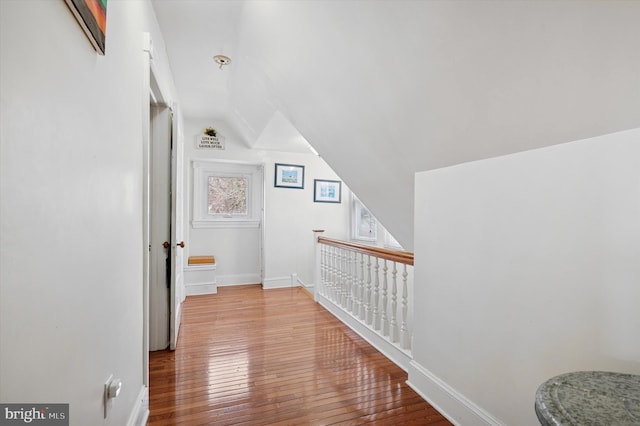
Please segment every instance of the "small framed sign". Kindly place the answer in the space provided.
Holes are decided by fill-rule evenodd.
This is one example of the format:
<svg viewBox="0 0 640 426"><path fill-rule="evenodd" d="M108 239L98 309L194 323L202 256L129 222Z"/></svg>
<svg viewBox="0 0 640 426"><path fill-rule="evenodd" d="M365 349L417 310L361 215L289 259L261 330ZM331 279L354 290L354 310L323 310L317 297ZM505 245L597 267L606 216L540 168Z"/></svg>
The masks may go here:
<svg viewBox="0 0 640 426"><path fill-rule="evenodd" d="M341 181L330 180L326 180L314 179L314 202L341 203Z"/></svg>
<svg viewBox="0 0 640 426"><path fill-rule="evenodd" d="M304 165L281 164L277 163L275 165L275 173L274 186L277 187L303 189L304 187Z"/></svg>
<svg viewBox="0 0 640 426"><path fill-rule="evenodd" d="M198 149L206 149L225 150L225 140L214 128L210 127L205 129L197 138L196 143Z"/></svg>

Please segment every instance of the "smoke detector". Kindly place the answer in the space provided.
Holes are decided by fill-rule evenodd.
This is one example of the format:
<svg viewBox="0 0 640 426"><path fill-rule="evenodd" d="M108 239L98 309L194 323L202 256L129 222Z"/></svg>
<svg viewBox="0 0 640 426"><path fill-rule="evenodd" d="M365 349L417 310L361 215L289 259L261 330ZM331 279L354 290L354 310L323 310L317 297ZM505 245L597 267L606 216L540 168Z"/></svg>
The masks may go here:
<svg viewBox="0 0 640 426"><path fill-rule="evenodd" d="M218 64L220 69L222 69L223 66L228 65L231 63L231 59L229 57L222 55L215 55L213 58L216 63L217 64Z"/></svg>

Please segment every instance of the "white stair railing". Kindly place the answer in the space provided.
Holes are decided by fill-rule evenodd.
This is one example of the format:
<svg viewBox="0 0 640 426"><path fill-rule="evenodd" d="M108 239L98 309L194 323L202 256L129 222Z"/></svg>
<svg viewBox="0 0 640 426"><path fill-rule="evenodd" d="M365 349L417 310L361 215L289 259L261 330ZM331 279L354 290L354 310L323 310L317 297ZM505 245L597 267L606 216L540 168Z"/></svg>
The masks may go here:
<svg viewBox="0 0 640 426"><path fill-rule="evenodd" d="M351 319L347 325L354 324L358 327L364 327L380 339L393 346L409 357L411 356L412 310L413 302L410 298L413 284L413 253L386 249L327 238L322 236L322 231L314 231L314 239L316 247L315 299L337 316Z"/></svg>

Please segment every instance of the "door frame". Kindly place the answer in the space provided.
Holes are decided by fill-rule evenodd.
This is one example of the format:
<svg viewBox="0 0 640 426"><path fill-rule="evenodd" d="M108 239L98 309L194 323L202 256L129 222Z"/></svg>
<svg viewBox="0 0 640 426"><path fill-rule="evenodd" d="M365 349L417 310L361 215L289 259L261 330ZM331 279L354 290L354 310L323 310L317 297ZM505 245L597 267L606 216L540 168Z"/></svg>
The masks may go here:
<svg viewBox="0 0 640 426"><path fill-rule="evenodd" d="M153 51L150 33L144 32L143 37L142 102L142 217L142 248L143 260L142 283L142 313L143 319L142 342L142 381L147 390L147 399L149 384L149 307L150 245L150 208L151 172L150 167L151 161L150 157L151 137L151 104L168 106L168 98L161 88L158 78L159 74L153 61Z"/></svg>
<svg viewBox="0 0 640 426"><path fill-rule="evenodd" d="M174 259L175 254L179 249L173 243L171 228L173 206L172 205L171 148L172 140L172 110L156 95L156 102L151 106L150 165L150 222L149 299L149 347L150 351L166 349L169 345L171 318L170 299L175 287L173 276L175 272ZM159 93L152 87L152 93Z"/></svg>
<svg viewBox="0 0 640 426"><path fill-rule="evenodd" d="M171 206L170 219L170 241L172 250L171 259L171 270L169 295L169 328L168 333L170 350L176 349L181 321L182 309L182 303L185 297L183 267L184 269L184 230L183 226L184 204L184 189L183 185L184 173L184 142L180 112L178 105L174 102L170 109L171 115L170 174L170 202Z"/></svg>

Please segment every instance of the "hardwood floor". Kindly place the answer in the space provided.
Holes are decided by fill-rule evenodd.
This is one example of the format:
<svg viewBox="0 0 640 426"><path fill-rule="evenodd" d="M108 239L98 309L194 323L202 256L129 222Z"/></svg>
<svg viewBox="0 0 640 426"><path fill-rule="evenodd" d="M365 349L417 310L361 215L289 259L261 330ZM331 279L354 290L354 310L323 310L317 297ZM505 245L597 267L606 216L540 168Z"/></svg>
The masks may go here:
<svg viewBox="0 0 640 426"><path fill-rule="evenodd" d="M303 290L296 288L263 291L259 285L218 288L218 295L190 296L183 305L183 320L176 352L162 351L150 353L150 411L149 426L172 425L295 425L367 424L394 425L451 425L448 421L406 385L406 373L382 355L356 334L313 301Z"/></svg>

